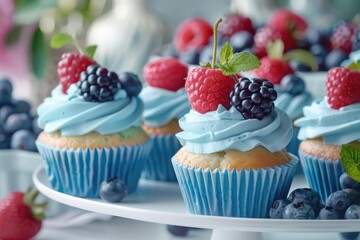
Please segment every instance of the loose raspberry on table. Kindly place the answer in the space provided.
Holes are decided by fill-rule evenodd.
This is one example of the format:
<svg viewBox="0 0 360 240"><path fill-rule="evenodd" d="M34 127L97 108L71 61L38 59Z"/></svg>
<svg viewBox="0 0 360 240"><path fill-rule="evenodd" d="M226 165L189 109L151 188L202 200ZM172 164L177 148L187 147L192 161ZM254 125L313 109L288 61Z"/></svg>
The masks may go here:
<svg viewBox="0 0 360 240"><path fill-rule="evenodd" d="M271 113L274 108L274 102L277 98L277 94L274 88L274 85L266 79L252 78L248 78L244 77L239 79L238 83L236 83L229 95L230 105L235 107L244 117L246 119L256 118L260 120Z"/></svg>
<svg viewBox="0 0 360 240"><path fill-rule="evenodd" d="M268 25L284 30L292 31L296 31L301 33L303 34L307 31L308 25L306 21L303 17L292 11L288 9L280 9L276 11L275 11L271 17L269 22Z"/></svg>
<svg viewBox="0 0 360 240"><path fill-rule="evenodd" d="M219 104L223 105L226 109L230 109L230 105L228 97L235 83L233 76L227 76L223 75L221 69L204 68L195 68L190 71L185 84L185 88L187 92L189 97L189 101L193 109L200 113L204 113L216 110Z"/></svg>
<svg viewBox="0 0 360 240"><path fill-rule="evenodd" d="M58 75L61 85L62 92L66 94L68 89L69 88L71 84L76 83L79 81L81 72L85 71L88 66L96 63L95 61L91 59L87 56L79 53L66 53L62 55L61 59L58 64L58 70L57 68Z"/></svg>
<svg viewBox="0 0 360 240"><path fill-rule="evenodd" d="M165 89L172 91L176 91L181 88L185 86L185 79L188 73L188 67L180 61L178 59L170 57L171 58L160 58L150 62L145 65L143 69L143 73L145 81L151 86L154 87Z"/></svg>
<svg viewBox="0 0 360 240"><path fill-rule="evenodd" d="M347 68L341 67L336 67L329 70L328 73L326 83L326 88L327 100L331 108L336 109L355 103L360 102L360 91L359 93L360 85L360 72L355 70L351 70Z"/></svg>

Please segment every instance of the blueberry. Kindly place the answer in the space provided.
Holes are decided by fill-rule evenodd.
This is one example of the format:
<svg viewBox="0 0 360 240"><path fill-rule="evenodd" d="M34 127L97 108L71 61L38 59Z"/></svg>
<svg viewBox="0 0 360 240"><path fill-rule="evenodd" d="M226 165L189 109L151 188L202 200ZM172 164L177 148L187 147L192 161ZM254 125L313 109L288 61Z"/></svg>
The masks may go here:
<svg viewBox="0 0 360 240"><path fill-rule="evenodd" d="M305 83L302 78L294 74L290 74L283 77L280 83L280 85L282 92L287 92L290 94L295 96L300 94L304 92L305 90Z"/></svg>
<svg viewBox="0 0 360 240"><path fill-rule="evenodd" d="M154 54L163 57L173 57L177 58L178 57L178 53L175 47L171 44L166 44L168 45L164 45L158 48L154 51Z"/></svg>
<svg viewBox="0 0 360 240"><path fill-rule="evenodd" d="M6 105L0 108L0 124L5 124L6 120L7 120L8 116L16 112L15 108L9 105Z"/></svg>
<svg viewBox="0 0 360 240"><path fill-rule="evenodd" d="M32 128L33 132L37 137L42 131L42 130L38 125L37 120L38 122L38 117L36 116L32 121Z"/></svg>
<svg viewBox="0 0 360 240"><path fill-rule="evenodd" d="M292 68L293 69L297 71L307 72L311 71L311 68L309 66L299 62L300 61L292 60L291 59L290 64Z"/></svg>
<svg viewBox="0 0 360 240"><path fill-rule="evenodd" d="M327 34L324 32L322 32L314 28L309 28L307 31L306 35L305 37L309 44L312 45L319 44L323 46L325 46L329 43L329 39L328 34Z"/></svg>
<svg viewBox="0 0 360 240"><path fill-rule="evenodd" d="M23 150L36 152L37 150L35 143L36 137L34 133L28 130L24 129L20 130L19 130L14 133L11 138L11 143L10 145L11 149L18 149Z"/></svg>
<svg viewBox="0 0 360 240"><path fill-rule="evenodd" d="M15 100L13 104L16 112L19 113L27 113L29 114L31 110L31 106L29 102L24 100Z"/></svg>
<svg viewBox="0 0 360 240"><path fill-rule="evenodd" d="M10 115L9 115L6 121L4 127L5 125L4 129L6 132L11 134L21 129L26 129L30 130L32 127L32 120L28 114L24 113L14 113Z"/></svg>
<svg viewBox="0 0 360 240"><path fill-rule="evenodd" d="M355 204L350 206L346 209L344 217L346 219L360 219L360 206Z"/></svg>
<svg viewBox="0 0 360 240"><path fill-rule="evenodd" d="M347 57L348 57L346 53L340 50L334 50L330 52L329 53L325 58L325 66L328 70L329 69L336 66L340 66L343 61L347 59Z"/></svg>
<svg viewBox="0 0 360 240"><path fill-rule="evenodd" d="M197 65L199 64L200 52L197 50L190 50L188 51L179 53L179 59L183 62L189 64Z"/></svg>
<svg viewBox="0 0 360 240"><path fill-rule="evenodd" d="M345 171L340 177L339 179L340 185L342 189L351 188L355 189L360 190L360 182L356 181L349 177L347 173Z"/></svg>
<svg viewBox="0 0 360 240"><path fill-rule="evenodd" d="M9 149L10 147L10 135L5 132L1 124L0 126L0 149Z"/></svg>
<svg viewBox="0 0 360 240"><path fill-rule="evenodd" d="M297 202L299 203L291 203L287 205L284 209L283 216L284 219L314 219L316 218L314 209L313 208L313 207L306 203L302 202Z"/></svg>
<svg viewBox="0 0 360 240"><path fill-rule="evenodd" d="M174 225L167 225L167 228L170 233L176 236L185 236L189 233L187 232L191 229L188 227L186 227Z"/></svg>
<svg viewBox="0 0 360 240"><path fill-rule="evenodd" d="M342 190L350 194L350 200L352 204L356 204L360 203L360 192L359 194L358 189L350 188L346 188Z"/></svg>
<svg viewBox="0 0 360 240"><path fill-rule="evenodd" d="M327 198L326 202L326 206L329 206L334 208L335 209L340 211L344 211L352 204L351 200L350 195L349 193L342 190L340 190L333 193Z"/></svg>
<svg viewBox="0 0 360 240"><path fill-rule="evenodd" d="M129 96L136 96L141 92L142 88L142 84L140 80L137 75L131 72L124 72L119 75L119 78L121 85L122 83L122 88L124 88L126 92L127 92Z"/></svg>
<svg viewBox="0 0 360 240"><path fill-rule="evenodd" d="M209 45L205 47L200 51L199 56L199 63L204 62L210 62L212 61L213 51L213 46ZM219 56L219 54L217 57L218 60ZM218 49L220 48L219 46Z"/></svg>
<svg viewBox="0 0 360 240"><path fill-rule="evenodd" d="M273 203L271 208L269 212L269 214L270 218L275 219L282 219L283 217L284 208L290 203L288 200L278 199L280 200L277 200Z"/></svg>
<svg viewBox="0 0 360 240"><path fill-rule="evenodd" d="M13 88L11 81L7 78L1 78L0 81L0 106L5 104L9 104L11 101L11 99Z"/></svg>
<svg viewBox="0 0 360 240"><path fill-rule="evenodd" d="M229 42L233 48L233 51L236 52L240 52L244 50L244 49L251 48L253 44L253 35L246 31L241 31L236 33L231 36Z"/></svg>
<svg viewBox="0 0 360 240"><path fill-rule="evenodd" d="M314 208L315 212L318 212L323 207L321 201L321 199L319 193L309 188L300 188L293 190L289 195L288 200L293 203L295 203L302 202L307 203Z"/></svg>
<svg viewBox="0 0 360 240"><path fill-rule="evenodd" d="M328 53L327 49L323 45L317 44L310 46L310 52L316 57L325 59L325 58Z"/></svg>
<svg viewBox="0 0 360 240"><path fill-rule="evenodd" d="M339 234L341 235L343 239L350 240L354 240L358 238L359 234L359 232L343 232Z"/></svg>
<svg viewBox="0 0 360 240"><path fill-rule="evenodd" d="M327 206L323 208L322 208L319 213L319 219L323 220L336 219L343 219L344 215L344 213L340 211L334 209L334 208Z"/></svg>
<svg viewBox="0 0 360 240"><path fill-rule="evenodd" d="M101 183L99 194L102 199L109 202L119 202L123 200L127 195L128 193L128 189L126 184L121 180L117 178L110 178Z"/></svg>

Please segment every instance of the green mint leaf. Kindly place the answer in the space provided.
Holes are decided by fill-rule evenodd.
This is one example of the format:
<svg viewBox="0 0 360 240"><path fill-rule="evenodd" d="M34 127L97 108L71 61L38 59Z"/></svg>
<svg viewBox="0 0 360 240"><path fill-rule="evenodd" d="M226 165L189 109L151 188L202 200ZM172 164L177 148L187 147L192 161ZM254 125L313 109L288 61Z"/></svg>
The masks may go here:
<svg viewBox="0 0 360 240"><path fill-rule="evenodd" d="M74 43L74 39L73 38L70 34L64 33L60 33L58 34L57 34L51 39L50 44L51 47L57 49L57 48L61 48L66 45L72 43Z"/></svg>
<svg viewBox="0 0 360 240"><path fill-rule="evenodd" d="M355 62L351 62L348 66L349 69L353 70L357 70L357 66L358 67L356 63Z"/></svg>
<svg viewBox="0 0 360 240"><path fill-rule="evenodd" d="M202 67L211 67L211 63L207 62L201 62L198 64Z"/></svg>
<svg viewBox="0 0 360 240"><path fill-rule="evenodd" d="M295 60L310 67L312 71L316 71L318 68L317 60L316 59L313 54L310 53L310 52L303 49L297 49L286 53L285 55L284 53L283 59L287 61L294 60Z"/></svg>
<svg viewBox="0 0 360 240"><path fill-rule="evenodd" d="M230 60L233 55L233 49L229 42L226 42L221 49L219 61L219 63L223 65L227 64L229 60Z"/></svg>
<svg viewBox="0 0 360 240"><path fill-rule="evenodd" d="M227 76L232 75L234 74L235 70L234 71L234 66L232 65L227 64L223 65L224 64L219 64L220 67L223 74Z"/></svg>
<svg viewBox="0 0 360 240"><path fill-rule="evenodd" d="M31 45L31 61L32 67L34 74L38 80L42 80L44 77L46 70L48 62L48 51L44 35L38 27L34 33Z"/></svg>
<svg viewBox="0 0 360 240"><path fill-rule="evenodd" d="M95 45L91 45L89 46L85 49L85 53L89 58L93 59L95 52L97 48L97 46Z"/></svg>
<svg viewBox="0 0 360 240"><path fill-rule="evenodd" d="M275 59L282 59L284 51L284 45L282 41L283 40L277 39L275 41L271 42L267 45L267 52L269 57Z"/></svg>
<svg viewBox="0 0 360 240"><path fill-rule="evenodd" d="M352 145L346 144L345 144L341 146L340 156L341 158L340 160L343 166L346 173L353 179L357 181L360 181L360 148Z"/></svg>
<svg viewBox="0 0 360 240"><path fill-rule="evenodd" d="M241 52L239 53L235 53L229 61L228 63L229 67L227 68L232 70L231 74L233 74L233 75L239 72L249 71L259 67L260 65L260 60L254 55L248 52Z"/></svg>

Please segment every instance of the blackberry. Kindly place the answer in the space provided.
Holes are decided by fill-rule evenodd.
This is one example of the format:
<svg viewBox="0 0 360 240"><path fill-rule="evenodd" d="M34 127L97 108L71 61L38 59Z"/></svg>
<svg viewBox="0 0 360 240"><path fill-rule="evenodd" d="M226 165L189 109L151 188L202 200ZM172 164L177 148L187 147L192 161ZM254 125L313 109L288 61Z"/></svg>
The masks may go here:
<svg viewBox="0 0 360 240"><path fill-rule="evenodd" d="M273 101L275 101L277 97L277 94L274 88L274 85L266 79L251 78L241 77L235 85L230 93L229 97L230 101L230 105L233 106L243 115L245 119L255 118L260 120L264 117L270 114L274 107Z"/></svg>
<svg viewBox="0 0 360 240"><path fill-rule="evenodd" d="M78 88L78 94L82 96L85 101L94 102L101 102L112 101L115 95L118 91L122 87L118 75L114 72L108 71L108 70L97 65L90 65L85 71L81 72L80 76L80 80L77 84Z"/></svg>

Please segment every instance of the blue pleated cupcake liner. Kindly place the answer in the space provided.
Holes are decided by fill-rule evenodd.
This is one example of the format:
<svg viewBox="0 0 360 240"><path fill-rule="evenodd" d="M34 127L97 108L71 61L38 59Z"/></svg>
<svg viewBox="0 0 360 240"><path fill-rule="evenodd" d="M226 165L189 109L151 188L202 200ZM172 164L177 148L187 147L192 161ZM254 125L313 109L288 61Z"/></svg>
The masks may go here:
<svg viewBox="0 0 360 240"><path fill-rule="evenodd" d="M152 145L152 149L150 154L145 164L143 172L143 177L147 179L162 181L175 182L177 181L176 177L171 161L171 159L181 147L181 145L175 135L157 135L151 137Z"/></svg>
<svg viewBox="0 0 360 240"><path fill-rule="evenodd" d="M288 152L298 157L299 157L298 154L299 150L300 140L299 141L298 136L299 129L298 127L294 127L293 130L293 135L291 141L289 143L286 147L287 152ZM296 174L302 174L303 172L301 164L298 164L298 165L297 169Z"/></svg>
<svg viewBox="0 0 360 240"><path fill-rule="evenodd" d="M305 177L310 187L319 193L324 204L330 194L336 191L341 190L339 179L341 175L344 171L343 167L339 159L335 160L316 157L299 151L300 161L303 168Z"/></svg>
<svg viewBox="0 0 360 240"><path fill-rule="evenodd" d="M296 156L292 155L292 158L290 162L276 167L263 169L239 170L227 171L229 170L214 170L190 167L183 165L173 158L172 161L187 211L192 214L234 217L259 218L267 218L269 211L273 202L278 199L283 199L287 197L299 160Z"/></svg>
<svg viewBox="0 0 360 240"><path fill-rule="evenodd" d="M45 163L45 169L52 188L60 192L75 196L89 198L99 198L99 190L102 182L110 178L117 178L123 180L127 185L129 193L135 192L142 171L147 157L151 149L151 141L136 145L106 148L84 149L79 148L75 149L56 148L46 144L36 141L37 148Z"/></svg>

